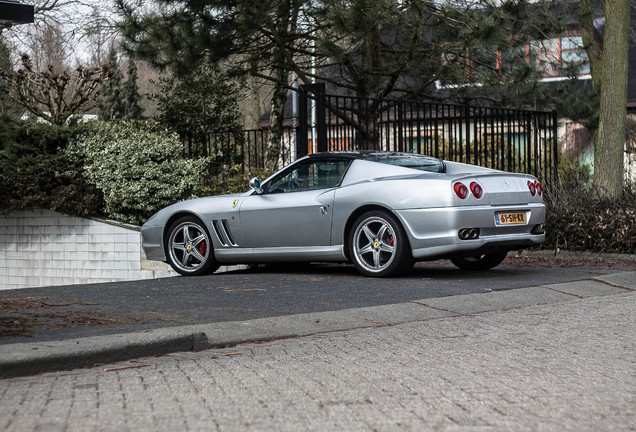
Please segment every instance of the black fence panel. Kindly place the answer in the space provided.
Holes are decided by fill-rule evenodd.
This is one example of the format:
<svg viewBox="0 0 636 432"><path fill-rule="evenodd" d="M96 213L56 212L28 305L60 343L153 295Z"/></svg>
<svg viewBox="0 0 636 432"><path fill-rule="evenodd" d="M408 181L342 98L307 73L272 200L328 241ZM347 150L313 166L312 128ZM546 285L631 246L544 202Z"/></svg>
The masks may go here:
<svg viewBox="0 0 636 432"><path fill-rule="evenodd" d="M315 86L301 88L299 119L299 131L296 144L298 155L321 151L374 150L412 152L426 154L443 159L478 165L500 170L533 174L546 183L556 179L558 159L557 148L557 120L555 112L551 112L475 106L467 104L451 104L385 99L377 100L324 94L323 88ZM318 113L315 118L311 118L311 112ZM315 104L313 110L308 100Z"/></svg>
<svg viewBox="0 0 636 432"><path fill-rule="evenodd" d="M207 153L212 159L212 173L217 174L230 168L236 166L244 173L256 170L266 169L267 145L269 132L267 128L259 129L245 130L240 134L222 131L213 133L208 136ZM283 144L281 154L279 158L279 164L285 165L293 162L292 153L295 142L295 130L291 127L285 127L283 131Z"/></svg>
<svg viewBox="0 0 636 432"><path fill-rule="evenodd" d="M505 171L531 173L547 184L557 179L557 118L555 112L474 106L469 104L450 104L414 101L381 99L375 100L325 94L323 85L301 86L299 105L298 128L286 127L283 134L279 166L283 166L304 155L321 151L374 150L412 152L431 155L442 159L478 165ZM244 130L242 134L226 132L213 133L209 137L206 151L213 159L213 171L218 173L238 164L242 172L266 168L268 129Z"/></svg>

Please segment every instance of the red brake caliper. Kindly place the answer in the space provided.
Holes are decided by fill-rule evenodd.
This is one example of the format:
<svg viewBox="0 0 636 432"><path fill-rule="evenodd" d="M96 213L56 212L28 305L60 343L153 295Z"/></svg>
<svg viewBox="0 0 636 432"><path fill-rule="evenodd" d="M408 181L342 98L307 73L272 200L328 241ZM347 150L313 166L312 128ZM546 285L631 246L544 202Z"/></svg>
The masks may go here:
<svg viewBox="0 0 636 432"><path fill-rule="evenodd" d="M198 248L199 253L203 256L205 256L207 249L207 245L205 241L201 241L203 242L199 243Z"/></svg>
<svg viewBox="0 0 636 432"><path fill-rule="evenodd" d="M390 240L389 242L391 247L394 247L394 237L392 236L391 235Z"/></svg>

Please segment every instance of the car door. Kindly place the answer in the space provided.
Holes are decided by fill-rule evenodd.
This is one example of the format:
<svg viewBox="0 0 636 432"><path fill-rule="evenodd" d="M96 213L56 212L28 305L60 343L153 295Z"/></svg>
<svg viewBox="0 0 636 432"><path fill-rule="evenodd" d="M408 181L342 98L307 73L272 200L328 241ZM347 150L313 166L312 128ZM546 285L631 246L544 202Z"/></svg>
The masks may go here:
<svg viewBox="0 0 636 432"><path fill-rule="evenodd" d="M308 159L291 166L265 185L263 194L254 194L244 198L240 204L239 218L245 247L252 248L328 246L331 242L331 228L335 190L340 183L349 162L337 159L330 160L324 159L316 160Z"/></svg>

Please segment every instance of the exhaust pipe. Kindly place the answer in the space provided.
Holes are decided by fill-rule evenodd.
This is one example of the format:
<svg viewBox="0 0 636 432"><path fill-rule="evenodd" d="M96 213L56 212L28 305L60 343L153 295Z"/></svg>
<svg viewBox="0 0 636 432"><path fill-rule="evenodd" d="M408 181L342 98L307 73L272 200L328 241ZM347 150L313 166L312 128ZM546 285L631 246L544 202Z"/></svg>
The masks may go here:
<svg viewBox="0 0 636 432"><path fill-rule="evenodd" d="M541 223L543 224L538 224L533 227L531 231L532 234L544 234L545 232L545 224Z"/></svg>
<svg viewBox="0 0 636 432"><path fill-rule="evenodd" d="M463 228L458 231L458 237L462 240L473 240L478 238L480 234L480 229L478 228Z"/></svg>

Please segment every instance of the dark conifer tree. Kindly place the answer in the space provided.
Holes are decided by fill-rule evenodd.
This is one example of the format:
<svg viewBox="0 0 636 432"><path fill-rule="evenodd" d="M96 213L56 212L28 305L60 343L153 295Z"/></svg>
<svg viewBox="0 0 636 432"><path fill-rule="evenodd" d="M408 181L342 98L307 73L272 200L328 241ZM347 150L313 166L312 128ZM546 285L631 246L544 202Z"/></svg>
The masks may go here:
<svg viewBox="0 0 636 432"><path fill-rule="evenodd" d="M9 85L5 80L0 79L0 102L0 115L7 115L13 118L18 118L21 114L21 107L4 95L9 91ZM0 69L4 70L8 72L13 72L13 69L10 58L10 50L0 34Z"/></svg>
<svg viewBox="0 0 636 432"><path fill-rule="evenodd" d="M567 95L571 90L540 92L540 73L528 58L526 49L530 41L550 39L563 30L565 23L555 2L507 1L467 1L440 2L432 0L261 0L197 0L159 1L169 6L163 14L141 14L124 0L116 0L124 18L121 24L125 47L131 52L161 67L169 67L179 74L198 61L226 61L233 73L247 73L274 84L270 136L276 137L275 129L280 125L286 93L291 87L290 73L294 71L301 84L325 82L329 91L366 99L397 98L447 100L461 102L478 100L492 105L539 106L546 108L554 105L553 95ZM371 123L382 114L379 104L361 104L356 115L362 124ZM372 133L357 139L359 147L373 148L377 136Z"/></svg>
<svg viewBox="0 0 636 432"><path fill-rule="evenodd" d="M128 64L127 79L124 85L124 110L122 118L126 120L138 120L142 119L143 109L140 105L140 101L141 97L139 92L139 88L137 84L137 80L138 76L136 63L132 60L129 60Z"/></svg>
<svg viewBox="0 0 636 432"><path fill-rule="evenodd" d="M122 118L125 111L124 99L122 92L122 83L123 75L121 71L117 53L113 46L109 51L107 64L113 74L103 83L101 94L101 102L98 115L101 120L117 119Z"/></svg>

